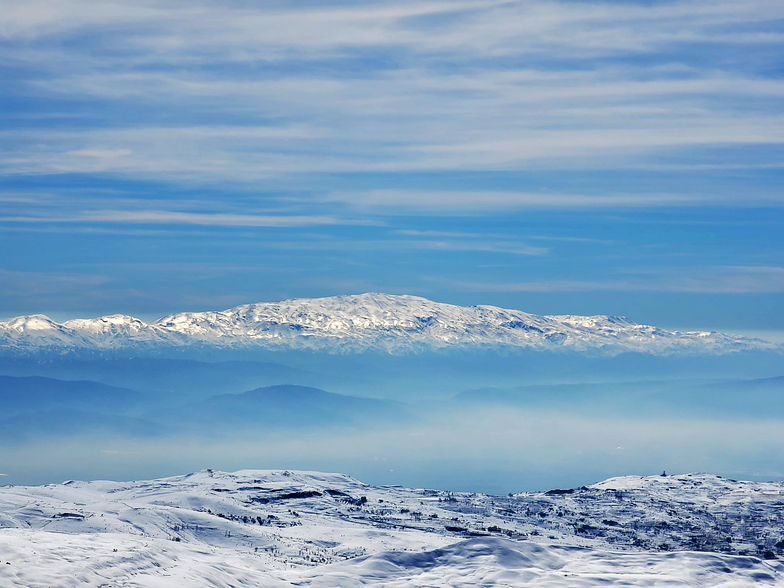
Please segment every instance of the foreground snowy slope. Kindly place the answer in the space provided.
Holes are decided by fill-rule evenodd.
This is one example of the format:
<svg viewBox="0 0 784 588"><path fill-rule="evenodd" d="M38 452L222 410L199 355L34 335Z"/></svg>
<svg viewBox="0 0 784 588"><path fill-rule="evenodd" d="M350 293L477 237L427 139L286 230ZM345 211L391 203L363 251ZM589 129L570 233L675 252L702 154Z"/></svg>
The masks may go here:
<svg viewBox="0 0 784 588"><path fill-rule="evenodd" d="M597 586L620 581L639 586L675 585L718 586L784 585L784 565L776 557L784 551L784 484L736 482L708 475L615 478L590 487L502 497L389 487L371 487L343 475L300 472L246 471L230 474L208 470L185 476L142 482L68 482L57 485L0 488L0 586L368 586Z"/></svg>
<svg viewBox="0 0 784 588"><path fill-rule="evenodd" d="M602 349L615 353L629 351L661 354L682 351L706 353L776 349L775 345L758 340L714 332L676 332L634 323L623 317L597 316L541 316L489 306L464 307L433 302L420 297L379 294L363 294L315 299L301 299L245 305L218 312L183 313L167 316L148 324L130 316L114 315L91 319L78 319L59 324L42 315L20 317L0 323L0 350L15 352L67 349L112 350L134 348L152 349L164 347L263 347L273 349L313 349L331 351L353 351L380 350L398 353L449 347L487 347L506 346L537 349Z"/></svg>
<svg viewBox="0 0 784 588"><path fill-rule="evenodd" d="M129 588L234 587L284 588L293 586L344 588L371 586L408 588L507 587L577 588L616 585L647 587L678 586L721 588L784 585L784 565L749 557L690 552L668 554L646 553L628 553L544 545L489 538L469 539L438 549L385 552L344 562L312 567L294 567L284 570L270 569L257 554L221 548L192 549L188 546L159 539L143 539L118 535L74 537L67 541L56 533L15 532L0 534L2 558L13 560L0 568L0 582L3 586L31 588L71 587L88 588L125 587Z"/></svg>

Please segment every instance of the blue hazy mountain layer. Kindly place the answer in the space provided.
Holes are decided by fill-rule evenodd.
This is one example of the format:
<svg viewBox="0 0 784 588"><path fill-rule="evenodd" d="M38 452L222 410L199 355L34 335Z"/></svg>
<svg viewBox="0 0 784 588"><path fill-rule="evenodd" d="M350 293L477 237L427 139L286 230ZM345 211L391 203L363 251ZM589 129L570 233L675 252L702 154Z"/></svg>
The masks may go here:
<svg viewBox="0 0 784 588"><path fill-rule="evenodd" d="M277 385L257 389L238 394L225 394L214 396L203 401L147 415L150 420L156 420L181 429L194 429L206 434L217 431L222 431L229 427L233 429L253 430L259 435L272 429L289 428L320 428L340 426L365 427L380 423L399 423L409 420L411 416L399 402L350 396L332 393L312 387L289 385Z"/></svg>
<svg viewBox="0 0 784 588"><path fill-rule="evenodd" d="M159 392L142 394L131 390L89 381L67 381L41 377L20 377L0 376L0 400L3 406L3 416L0 420L0 442L13 444L44 439L87 435L105 437L130 438L164 435L196 434L205 437L243 430L266 436L271 430L340 427L360 428L383 423L403 423L411 420L412 416L400 402L335 394L311 387L292 385L281 385L259 388L239 394L221 394L196 402L182 403L176 393L173 398Z"/></svg>
<svg viewBox="0 0 784 588"><path fill-rule="evenodd" d="M148 397L130 389L107 385L102 383L84 380L69 381L37 376L22 377L0 376L0 400L2 400L2 412L5 417L16 414L43 411L84 409L122 413L126 413L148 401Z"/></svg>
<svg viewBox="0 0 784 588"><path fill-rule="evenodd" d="M260 387L281 384L305 385L362 396L397 398L416 398L439 393L450 396L458 391L474 387L512 387L526 384L631 381L647 379L720 378L755 379L780 376L784 369L784 357L780 353L763 351L714 355L676 354L666 356L632 353L604 357L572 352L545 352L507 349L503 351L465 351L447 350L405 355L370 353L340 355L307 351L225 350L207 354L191 353L148 354L130 357L116 353L55 355L45 354L31 358L0 356L0 374L19 376L43 376L61 379L86 379L138 390L180 393L190 398L203 398L222 393L237 393Z"/></svg>
<svg viewBox="0 0 784 588"><path fill-rule="evenodd" d="M0 443L16 445L27 443L38 443L52 439L66 439L76 437L112 437L145 438L163 433L164 429L161 425L138 418L139 413L159 403L158 395L151 393L141 393L130 389L87 380L62 380L39 376L17 377L0 375L0 403L2 410L0 421Z"/></svg>
<svg viewBox="0 0 784 588"><path fill-rule="evenodd" d="M160 357L123 357L115 355L92 355L77 357L72 356L24 358L16 357L0 357L0 373L16 376L42 376L66 380L82 379L149 392L159 392L159 399L184 397L189 400L204 398L221 393L236 393L263 386L278 384L325 385L331 383L335 379L323 374L318 374L276 363L257 361L199 361L191 359Z"/></svg>

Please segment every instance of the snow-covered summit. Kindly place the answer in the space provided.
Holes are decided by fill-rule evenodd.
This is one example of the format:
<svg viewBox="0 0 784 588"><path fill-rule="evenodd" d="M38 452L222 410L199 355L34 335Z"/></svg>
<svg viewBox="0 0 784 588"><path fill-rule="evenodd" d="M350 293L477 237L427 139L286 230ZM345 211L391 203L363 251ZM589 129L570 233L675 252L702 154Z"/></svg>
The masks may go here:
<svg viewBox="0 0 784 588"><path fill-rule="evenodd" d="M583 351L600 349L612 353L627 351L666 354L680 351L717 354L737 351L778 349L776 345L759 340L715 332L678 332L635 323L625 318L600 315L587 317L570 315L543 316L485 305L464 307L435 302L416 296L368 293L356 295L241 305L224 311L190 312L168 315L150 323L125 315L114 315L91 319L77 319L58 324L43 315L20 317L0 323L0 349L20 351L79 349L110 350L114 349L199 346L223 348L313 349L331 352L358 352L370 350L403 353L452 347L471 348L513 347L540 350L568 349Z"/></svg>

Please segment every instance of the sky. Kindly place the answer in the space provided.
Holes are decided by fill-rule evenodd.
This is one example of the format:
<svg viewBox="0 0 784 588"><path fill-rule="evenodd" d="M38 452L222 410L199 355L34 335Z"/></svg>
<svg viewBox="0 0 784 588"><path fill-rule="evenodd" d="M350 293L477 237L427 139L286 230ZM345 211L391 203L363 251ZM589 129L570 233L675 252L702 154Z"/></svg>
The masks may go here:
<svg viewBox="0 0 784 588"><path fill-rule="evenodd" d="M312 2L0 1L0 318L40 312L59 319L125 312L148 320L171 312L227 308L242 303L376 291L413 294L455 304L493 304L541 314L613 314L670 328L722 329L784 339L784 19L781 1L569 2L524 1Z"/></svg>

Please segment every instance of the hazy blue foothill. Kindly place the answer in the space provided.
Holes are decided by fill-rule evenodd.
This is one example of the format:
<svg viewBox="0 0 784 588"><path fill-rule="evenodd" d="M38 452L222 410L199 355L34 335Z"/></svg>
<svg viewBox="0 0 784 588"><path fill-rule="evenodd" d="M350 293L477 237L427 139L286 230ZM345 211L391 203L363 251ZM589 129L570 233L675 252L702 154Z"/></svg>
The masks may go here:
<svg viewBox="0 0 784 588"><path fill-rule="evenodd" d="M0 375L0 392L2 400L2 412L4 416L47 410L64 409L87 409L120 413L127 413L146 404L150 403L153 397L128 389L86 380L61 380L40 376L18 377Z"/></svg>
<svg viewBox="0 0 784 588"><path fill-rule="evenodd" d="M83 379L152 392L159 392L161 397L176 396L182 393L188 397L213 395L217 393L240 392L259 386L288 383L305 385L329 382L330 378L326 375L314 374L284 365L262 361L219 361L219 357L208 361L178 357L141 356L113 353L77 353L73 354L45 354L35 357L0 356L0 373L17 376L30 376L37 375L68 380Z"/></svg>
<svg viewBox="0 0 784 588"><path fill-rule="evenodd" d="M297 430L340 427L363 428L380 424L401 424L412 417L400 403L392 401L341 395L310 387L289 385L278 385L253 390L238 394L226 394L213 396L203 401L148 414L147 418L184 430L200 431L205 434L224 432L229 428L235 432L245 431L263 434L268 431L289 428Z"/></svg>
<svg viewBox="0 0 784 588"><path fill-rule="evenodd" d="M676 354L661 356L639 353L604 354L598 353L542 352L499 347L495 349L425 351L417 353L393 354L374 352L339 354L309 351L217 350L207 353L202 350L188 349L132 356L118 352L58 354L42 354L34 357L0 356L0 373L17 376L42 376L64 379L85 379L133 389L206 396L222 393L235 393L269 385L286 384L313 386L336 391L349 390L369 396L406 396L411 392L441 392L446 395L473 386L489 385L507 387L529 383L571 383L673 379L716 378L754 379L779 376L784 368L784 356L779 352L752 352L718 355Z"/></svg>

